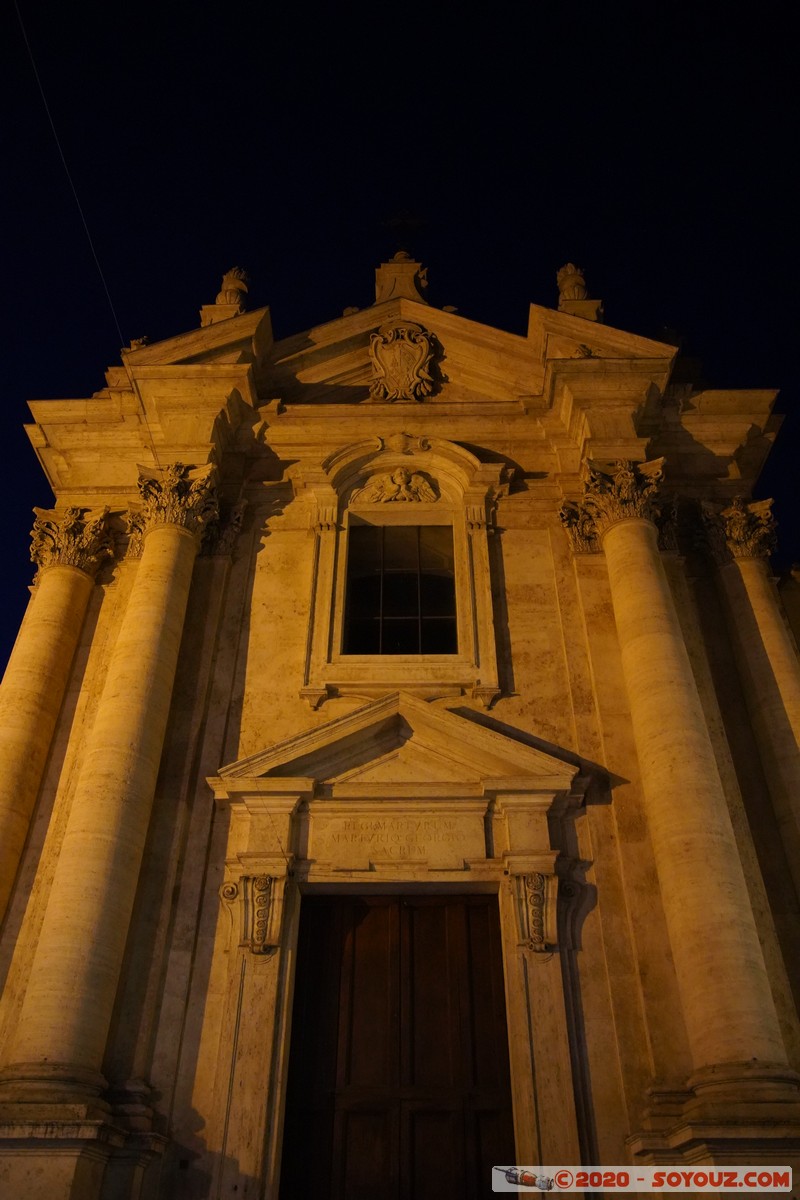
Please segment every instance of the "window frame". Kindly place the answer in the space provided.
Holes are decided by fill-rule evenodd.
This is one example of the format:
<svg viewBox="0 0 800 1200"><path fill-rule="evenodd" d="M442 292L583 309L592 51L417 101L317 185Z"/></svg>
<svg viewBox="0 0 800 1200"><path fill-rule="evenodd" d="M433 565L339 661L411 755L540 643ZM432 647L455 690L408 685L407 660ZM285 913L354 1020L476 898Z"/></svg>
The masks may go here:
<svg viewBox="0 0 800 1200"><path fill-rule="evenodd" d="M292 477L296 497L310 505L309 522L314 544L306 658L300 695L315 709L329 696L356 695L367 699L397 689L428 698L467 695L489 707L499 693L488 541L496 499L508 492L504 464L482 464L473 454L450 442L424 442L420 439L421 452L411 457L370 445L371 454L364 454L364 444L344 448L315 470L299 464ZM458 652L454 654L346 654L342 651L346 592L346 567L350 521L355 517L380 525L450 525L453 536ZM408 502L363 502L359 497L371 477L401 467L421 472L436 485L437 499Z"/></svg>

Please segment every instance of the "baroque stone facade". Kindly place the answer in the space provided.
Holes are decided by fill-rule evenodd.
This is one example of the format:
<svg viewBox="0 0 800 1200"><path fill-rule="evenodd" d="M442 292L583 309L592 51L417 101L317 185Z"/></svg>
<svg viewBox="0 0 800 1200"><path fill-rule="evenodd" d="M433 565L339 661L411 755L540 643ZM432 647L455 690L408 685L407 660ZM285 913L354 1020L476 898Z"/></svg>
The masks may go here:
<svg viewBox="0 0 800 1200"><path fill-rule="evenodd" d="M559 271L557 309L532 306L526 337L482 326L427 303L427 272L403 252L377 269L375 305L275 342L267 309L245 312L246 273L233 268L195 330L158 343L133 342L90 400L33 403L32 435L57 499L53 511L36 510L32 554L38 568L29 608L0 690L0 1194L41 1200L189 1200L385 1195L410 1200L435 1170L438 1197L487 1195L493 1164L800 1163L800 921L800 670L796 644L767 562L776 537L770 502L751 499L758 469L777 431L772 391L704 391L675 407L674 347L606 326L579 267Z"/></svg>

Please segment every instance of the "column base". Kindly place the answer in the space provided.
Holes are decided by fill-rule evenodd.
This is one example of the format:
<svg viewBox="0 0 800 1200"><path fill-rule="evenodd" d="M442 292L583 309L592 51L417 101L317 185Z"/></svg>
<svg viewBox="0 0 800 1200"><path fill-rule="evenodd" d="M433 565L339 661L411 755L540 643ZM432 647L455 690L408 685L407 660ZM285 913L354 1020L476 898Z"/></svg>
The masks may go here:
<svg viewBox="0 0 800 1200"><path fill-rule="evenodd" d="M646 1164L718 1164L791 1165L795 1173L800 1172L800 1077L784 1064L745 1062L724 1064L699 1071L689 1078L686 1090L655 1088L650 1090L641 1130L627 1139L633 1160Z"/></svg>
<svg viewBox="0 0 800 1200"><path fill-rule="evenodd" d="M21 1116L22 1120L47 1120L47 1111L53 1110L53 1119L105 1118L111 1113L111 1107L102 1097L109 1084L100 1072L64 1063L26 1063L14 1063L0 1070L0 1121L13 1118L12 1111L21 1106L32 1116ZM41 1115L35 1115L34 1110L41 1110Z"/></svg>
<svg viewBox="0 0 800 1200"><path fill-rule="evenodd" d="M163 1151L169 1139L152 1131L153 1111L149 1104L151 1090L144 1080L132 1080L107 1097L100 1093L108 1088L102 1075L63 1064L17 1064L0 1071L0 1195L28 1200L139 1200L146 1169Z"/></svg>
<svg viewBox="0 0 800 1200"><path fill-rule="evenodd" d="M139 1200L144 1172L163 1151L168 1139L153 1133L131 1133L102 1121L33 1121L0 1123L0 1195L28 1200Z"/></svg>

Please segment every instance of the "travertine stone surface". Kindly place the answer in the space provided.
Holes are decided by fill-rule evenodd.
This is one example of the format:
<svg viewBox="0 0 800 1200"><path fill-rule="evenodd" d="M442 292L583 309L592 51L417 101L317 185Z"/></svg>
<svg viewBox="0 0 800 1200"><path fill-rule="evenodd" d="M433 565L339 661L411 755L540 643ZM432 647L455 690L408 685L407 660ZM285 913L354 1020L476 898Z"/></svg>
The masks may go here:
<svg viewBox="0 0 800 1200"><path fill-rule="evenodd" d="M5 1078L60 1076L71 1083L100 1070L135 893L165 730L199 530L214 504L207 477L192 481L183 467L173 467L156 480L146 478L141 485L146 517L144 552L111 659L99 707L85 752L17 1032L7 1052Z"/></svg>
<svg viewBox="0 0 800 1200"><path fill-rule="evenodd" d="M719 575L728 614L737 661L744 683L747 703L795 882L800 893L800 664L793 638L780 610L775 586L764 557L736 557L719 567Z"/></svg>
<svg viewBox="0 0 800 1200"><path fill-rule="evenodd" d="M655 525L642 517L624 518L609 523L603 536L627 690L647 806L649 824L695 1068L756 1059L769 1063L785 1063L785 1054L723 792L689 660L658 551Z"/></svg>
<svg viewBox="0 0 800 1200"><path fill-rule="evenodd" d="M104 515L87 520L80 509L69 507L63 515L36 510L31 557L39 566L38 581L0 688L0 921L4 913L28 831L28 828L98 563L112 552Z"/></svg>
<svg viewBox="0 0 800 1200"><path fill-rule="evenodd" d="M797 1101L800 897L790 872L794 687L794 644L768 601L772 582L759 560L773 537L769 503L748 499L776 429L773 391L694 388L673 382L674 347L605 325L577 267L561 272L558 311L533 305L524 337L482 325L426 303L425 268L402 253L377 270L375 304L273 342L269 311L242 312L244 275L231 271L198 328L159 343L133 342L92 398L32 402L31 439L74 536L66 558L55 513L40 516L38 583L11 668L24 692L50 677L40 720L31 697L12 704L7 724L42 775L0 942L0 1192L45 1200L194 1200L279 1194L297 948L307 897L489 893L497 897L509 1058L516 1162L783 1162L800 1126ZM345 654L351 529L357 526L443 526L452 531L456 654ZM126 556L91 589L90 513L128 513ZM701 500L727 563L720 574L700 549L655 531ZM205 469L187 471L182 462L214 463L222 520ZM17 808L22 786L0 756ZM722 620L727 578L737 586ZM309 1156L325 1152L310 1132Z"/></svg>

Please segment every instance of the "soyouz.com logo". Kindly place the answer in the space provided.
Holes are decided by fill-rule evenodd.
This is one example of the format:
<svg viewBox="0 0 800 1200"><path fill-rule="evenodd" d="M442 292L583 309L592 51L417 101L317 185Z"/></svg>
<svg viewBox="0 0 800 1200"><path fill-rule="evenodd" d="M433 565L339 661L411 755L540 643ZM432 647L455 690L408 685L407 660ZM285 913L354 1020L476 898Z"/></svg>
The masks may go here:
<svg viewBox="0 0 800 1200"><path fill-rule="evenodd" d="M788 1193L792 1190L792 1169L788 1166L701 1166L688 1168L682 1165L670 1166L528 1166L493 1166L492 1187L494 1192L592 1192L600 1189L622 1193L726 1191Z"/></svg>

